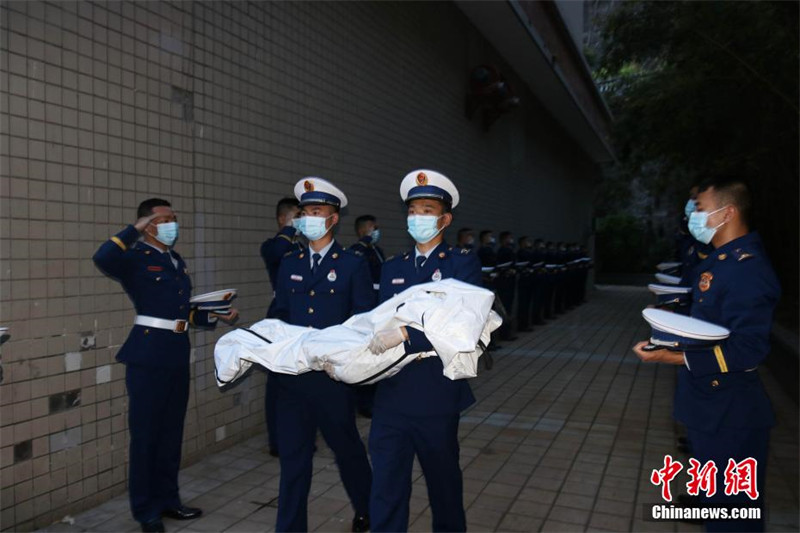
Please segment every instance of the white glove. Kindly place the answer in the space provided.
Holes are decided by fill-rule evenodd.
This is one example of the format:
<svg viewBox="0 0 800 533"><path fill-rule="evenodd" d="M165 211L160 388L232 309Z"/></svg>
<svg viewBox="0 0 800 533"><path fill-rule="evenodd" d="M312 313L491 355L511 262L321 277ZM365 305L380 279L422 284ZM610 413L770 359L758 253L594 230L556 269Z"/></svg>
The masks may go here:
<svg viewBox="0 0 800 533"><path fill-rule="evenodd" d="M339 381L339 380L336 375L334 365L329 361L325 361L322 365L323 369L329 377L335 381Z"/></svg>
<svg viewBox="0 0 800 533"><path fill-rule="evenodd" d="M406 339L405 335L401 327L381 330L375 333L368 347L371 352L376 355L380 355L386 351L399 345Z"/></svg>

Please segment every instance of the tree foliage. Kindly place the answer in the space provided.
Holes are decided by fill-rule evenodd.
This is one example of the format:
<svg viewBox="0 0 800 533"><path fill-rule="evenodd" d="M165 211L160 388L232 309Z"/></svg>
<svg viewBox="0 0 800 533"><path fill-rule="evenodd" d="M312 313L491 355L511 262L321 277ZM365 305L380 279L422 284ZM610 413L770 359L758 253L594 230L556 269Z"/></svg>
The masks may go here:
<svg viewBox="0 0 800 533"><path fill-rule="evenodd" d="M783 282L796 302L798 245L798 50L798 2L693 2L631 1L617 3L603 23L601 48L595 73L615 116L614 137L623 171L644 181L651 193L673 199L680 206L690 185L708 175L718 173L734 173L751 177L756 199L756 225L763 235Z"/></svg>

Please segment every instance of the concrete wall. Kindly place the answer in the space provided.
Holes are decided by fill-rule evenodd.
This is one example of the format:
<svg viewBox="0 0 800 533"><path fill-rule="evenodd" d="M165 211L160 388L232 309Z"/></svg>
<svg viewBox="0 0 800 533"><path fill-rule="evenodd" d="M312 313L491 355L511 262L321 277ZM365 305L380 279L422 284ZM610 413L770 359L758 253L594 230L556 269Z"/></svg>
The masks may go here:
<svg viewBox="0 0 800 533"><path fill-rule="evenodd" d="M155 195L171 200L183 226L177 250L187 259L197 292L227 287L239 288L243 324L262 318L272 293L258 252L259 244L274 232L273 205L305 174L321 175L336 182L351 198L338 238L351 244L353 217L368 212L379 215L389 254L410 246L398 193L399 179L412 168L431 167L449 174L461 188L462 200L454 226L502 229L555 239L585 240L590 227L592 165L518 82L524 106L514 115L501 118L488 134L463 114L468 68L483 62L503 63L461 13L449 3L41 2L2 2L0 48L0 215L0 324L11 327L12 340L1 348L5 378L0 388L0 527L23 530L43 525L126 490L127 431L124 368L113 359L130 328L134 310L118 284L98 273L90 258L100 243L135 219L136 204ZM231 392L220 393L214 384L212 345L225 328L213 333L193 332L193 383L186 424L184 456L186 463L263 430L264 377L257 372Z"/></svg>

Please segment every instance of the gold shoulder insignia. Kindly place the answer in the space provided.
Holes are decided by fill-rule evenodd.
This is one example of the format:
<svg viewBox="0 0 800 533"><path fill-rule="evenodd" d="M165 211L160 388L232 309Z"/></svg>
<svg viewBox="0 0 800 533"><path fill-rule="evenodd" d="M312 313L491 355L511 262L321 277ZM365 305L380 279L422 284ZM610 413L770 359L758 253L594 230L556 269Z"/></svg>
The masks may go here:
<svg viewBox="0 0 800 533"><path fill-rule="evenodd" d="M465 248L462 248L460 253L462 254L460 255L465 255L470 253L470 250Z"/></svg>
<svg viewBox="0 0 800 533"><path fill-rule="evenodd" d="M724 260L727 259L727 254L725 253L723 253L718 256L719 261L720 260Z"/></svg>
<svg viewBox="0 0 800 533"><path fill-rule="evenodd" d="M295 252L293 251L289 251L284 254L284 257L287 257L293 254Z"/></svg>
<svg viewBox="0 0 800 533"><path fill-rule="evenodd" d="M704 253L698 251L697 256L702 260L706 259L708 256L708 254L704 254Z"/></svg>

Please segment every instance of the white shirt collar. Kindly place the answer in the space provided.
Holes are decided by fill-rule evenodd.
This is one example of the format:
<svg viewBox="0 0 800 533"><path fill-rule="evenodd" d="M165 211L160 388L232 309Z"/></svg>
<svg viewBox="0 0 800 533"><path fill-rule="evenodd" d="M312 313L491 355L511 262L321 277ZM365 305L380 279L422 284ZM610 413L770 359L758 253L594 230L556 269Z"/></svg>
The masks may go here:
<svg viewBox="0 0 800 533"><path fill-rule="evenodd" d="M313 269L313 254L320 254L320 264L324 258L335 242L335 239L332 239L331 242L319 251L314 251L309 244L309 248L310 264Z"/></svg>
<svg viewBox="0 0 800 533"><path fill-rule="evenodd" d="M424 256L427 260L434 251L440 247L443 243L440 243L440 244L433 248L432 248L425 253L420 252L416 245L415 246L414 248L415 252L415 259L420 256Z"/></svg>

